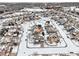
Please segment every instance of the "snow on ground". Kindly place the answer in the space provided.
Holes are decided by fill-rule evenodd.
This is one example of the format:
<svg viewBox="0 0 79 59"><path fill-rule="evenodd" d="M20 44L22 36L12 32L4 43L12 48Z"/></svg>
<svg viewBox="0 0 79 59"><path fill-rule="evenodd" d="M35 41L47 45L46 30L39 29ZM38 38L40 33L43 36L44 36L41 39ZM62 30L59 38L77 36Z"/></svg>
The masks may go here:
<svg viewBox="0 0 79 59"><path fill-rule="evenodd" d="M44 28L46 20L49 20L50 21L50 19L46 17L42 17L42 20L41 19L35 22L35 23L37 23L37 24L41 24L44 30L45 36L44 37L45 39L44 39L46 41L46 43L44 43L44 47L46 47L46 48L52 48L52 47L65 47L66 46L66 42L65 43L62 37L58 39L60 39L60 43L57 44L57 46L55 46L56 45L55 43L54 44L50 44L46 40L48 39L46 38L49 35L46 33L46 30ZM33 45L33 43L31 43L33 39L33 38L29 38L29 40L28 40L28 46L29 48L37 48L37 47L40 47L40 44L39 45ZM52 26L55 27L55 26L53 26L53 24L51 23ZM58 32L59 36L61 36ZM32 37L30 36L30 37ZM46 44L47 43L47 44Z"/></svg>
<svg viewBox="0 0 79 59"><path fill-rule="evenodd" d="M28 25L34 22L32 21L31 22L27 22L22 25L24 30L23 37L21 38L21 42L19 47L18 54L16 55L21 56L23 56L30 55L37 52L39 54L50 54L59 53L63 53L76 52L74 53L78 52L77 53L79 52L79 47L75 46L71 41L69 38L68 39L66 35L61 28L57 25L55 21L52 20L52 22L56 27L59 31L60 33L67 45L67 47L63 48L64 47L58 48L29 48L25 47L28 45L26 45L27 41L27 31L28 33L27 29L28 29L30 25ZM35 23L39 22L39 23L43 24L43 21L45 20L40 21L42 20L40 20L34 21ZM44 19L43 17L42 19ZM47 19L46 17L45 19Z"/></svg>
<svg viewBox="0 0 79 59"><path fill-rule="evenodd" d="M62 53L67 53L72 52L79 53L79 47L78 47L74 44L73 43L68 37L67 39L66 30L65 32L62 28L64 27L57 25L59 24L55 24L57 23L53 20L51 20L52 23L51 24L55 26L63 38L61 41L62 41L62 44L60 44L64 46L64 42L68 45L67 46L63 48L62 46L61 48L59 47L45 48L27 48L27 43L26 45L27 41L28 37L27 39L28 33L28 31L27 30L33 25L35 24L33 23L38 24L42 24L40 25L44 26L45 20L49 20L49 18L45 18L47 17L43 18L42 19L29 22L26 22L23 24L22 25L24 32L23 31L23 36L22 36L19 48L17 55L18 56L23 56L30 55L37 52L39 54L50 54L59 53L57 54ZM11 20L13 18L8 18L0 20L0 27L2 27L1 24L7 20ZM19 13L15 13L18 15L19 15ZM37 9L37 11L38 11L38 10ZM68 14L67 13L67 15L68 15ZM72 17L73 17L73 16L72 15ZM64 40L65 41L63 41L63 40Z"/></svg>
<svg viewBox="0 0 79 59"><path fill-rule="evenodd" d="M31 9L33 8L29 9L31 8L25 8L20 11L46 11L46 9L42 9L38 8L40 9L36 8Z"/></svg>

